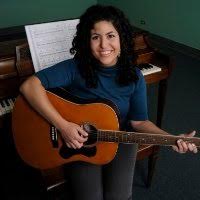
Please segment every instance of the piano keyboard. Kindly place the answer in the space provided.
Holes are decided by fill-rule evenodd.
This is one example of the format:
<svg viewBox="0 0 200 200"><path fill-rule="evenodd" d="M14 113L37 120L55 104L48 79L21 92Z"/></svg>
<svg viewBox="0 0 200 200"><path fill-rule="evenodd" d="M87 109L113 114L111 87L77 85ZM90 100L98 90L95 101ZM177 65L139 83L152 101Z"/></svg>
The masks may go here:
<svg viewBox="0 0 200 200"><path fill-rule="evenodd" d="M2 116L6 114L11 112L13 108L14 104L15 98L12 98L8 99L0 100L0 116Z"/></svg>
<svg viewBox="0 0 200 200"><path fill-rule="evenodd" d="M8 99L0 100L0 116L2 116L6 114L11 112L13 108L14 104L15 98L12 98ZM143 64L139 64L138 66L144 76L154 73L161 71L161 68L156 66L152 64L145 63Z"/></svg>
<svg viewBox="0 0 200 200"><path fill-rule="evenodd" d="M154 73L161 71L161 68L149 63L145 63L143 64L139 64L138 66L144 76Z"/></svg>

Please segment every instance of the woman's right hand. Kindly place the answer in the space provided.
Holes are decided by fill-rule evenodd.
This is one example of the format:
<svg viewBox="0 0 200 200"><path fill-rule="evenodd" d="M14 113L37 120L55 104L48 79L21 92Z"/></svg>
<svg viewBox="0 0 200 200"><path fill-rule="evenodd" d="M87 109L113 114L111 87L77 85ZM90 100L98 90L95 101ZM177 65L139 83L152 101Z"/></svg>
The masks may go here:
<svg viewBox="0 0 200 200"><path fill-rule="evenodd" d="M66 144L69 148L80 149L83 145L83 143L87 141L88 137L88 133L87 132L83 130L83 128L76 124L68 121L64 120L61 125L61 128L57 129L60 131L61 135L64 140Z"/></svg>
<svg viewBox="0 0 200 200"><path fill-rule="evenodd" d="M39 113L48 121L56 127L59 131L66 144L69 148L74 148L74 149L82 147L84 142L87 141L88 134L78 125L74 123L66 121L59 113L50 102L44 87L38 77L34 76L32 76L26 80L20 87L20 91L25 97L34 109Z"/></svg>

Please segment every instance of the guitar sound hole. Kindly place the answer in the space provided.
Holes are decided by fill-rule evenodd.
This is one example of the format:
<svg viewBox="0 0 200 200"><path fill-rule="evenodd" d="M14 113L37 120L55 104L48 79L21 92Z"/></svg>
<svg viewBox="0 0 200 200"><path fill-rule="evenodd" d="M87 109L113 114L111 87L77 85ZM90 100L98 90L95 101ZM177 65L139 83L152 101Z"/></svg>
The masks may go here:
<svg viewBox="0 0 200 200"><path fill-rule="evenodd" d="M88 123L84 123L86 124L83 124L83 128L88 134L88 140L83 144L86 145L91 145L96 143L97 141L97 137L98 131L96 127Z"/></svg>

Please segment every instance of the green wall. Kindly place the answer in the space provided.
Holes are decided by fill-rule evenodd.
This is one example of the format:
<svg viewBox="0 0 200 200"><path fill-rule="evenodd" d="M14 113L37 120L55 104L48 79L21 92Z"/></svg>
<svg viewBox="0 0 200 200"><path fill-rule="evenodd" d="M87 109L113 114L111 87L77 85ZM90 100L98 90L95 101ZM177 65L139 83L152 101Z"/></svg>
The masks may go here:
<svg viewBox="0 0 200 200"><path fill-rule="evenodd" d="M127 15L133 24L138 27L164 37L194 48L200 49L200 28L198 21L200 18L200 0L194 0L190 1L186 0L125 0L51 0L37 0L33 1L25 0L16 1L12 0L0 0L0 28L3 28L28 24L60 20L60 19L77 18L89 6L97 3L110 4L121 8ZM142 19L146 24L140 24Z"/></svg>
<svg viewBox="0 0 200 200"><path fill-rule="evenodd" d="M132 23L136 26L156 34L172 40L186 45L195 48L200 49L200 27L199 23L200 15L200 0L190 0L192 1L184 0L124 0L98 0L98 3L111 4L116 6L122 9L128 16ZM141 24L141 20L145 21L145 24Z"/></svg>
<svg viewBox="0 0 200 200"><path fill-rule="evenodd" d="M27 0L21 0L17 1L13 0L0 0L0 28L4 28L9 27L23 25L28 24L32 24L42 22L53 21L61 19L75 18L79 17L82 12L88 7L93 4L95 4L98 2L95 0L31 0L33 1Z"/></svg>

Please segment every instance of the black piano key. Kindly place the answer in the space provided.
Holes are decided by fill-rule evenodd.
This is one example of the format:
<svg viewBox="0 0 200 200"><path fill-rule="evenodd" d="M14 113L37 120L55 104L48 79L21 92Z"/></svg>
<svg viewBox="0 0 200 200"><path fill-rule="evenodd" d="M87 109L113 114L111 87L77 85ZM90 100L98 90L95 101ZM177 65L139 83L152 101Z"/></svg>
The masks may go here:
<svg viewBox="0 0 200 200"><path fill-rule="evenodd" d="M149 69L153 67L149 64L147 62L146 64L145 62L144 67L145 69Z"/></svg>
<svg viewBox="0 0 200 200"><path fill-rule="evenodd" d="M154 67L148 63L142 63L136 66L141 70L144 69L149 69Z"/></svg>
<svg viewBox="0 0 200 200"><path fill-rule="evenodd" d="M14 105L16 98L12 98L13 99L11 99Z"/></svg>
<svg viewBox="0 0 200 200"><path fill-rule="evenodd" d="M12 109L14 105L12 99L7 100L9 101L10 105L10 106Z"/></svg>
<svg viewBox="0 0 200 200"><path fill-rule="evenodd" d="M5 108L6 104L5 106L4 101L1 101L0 103L3 108Z"/></svg>
<svg viewBox="0 0 200 200"><path fill-rule="evenodd" d="M16 98L7 98L9 99L0 100L0 116L2 116L8 113L12 112L14 104L14 102Z"/></svg>
<svg viewBox="0 0 200 200"><path fill-rule="evenodd" d="M2 101L5 107L4 107L7 114L10 110L9 109L9 106L7 106L6 100L4 100Z"/></svg>
<svg viewBox="0 0 200 200"><path fill-rule="evenodd" d="M5 98L5 102L8 107L10 106L10 104L7 98L6 100Z"/></svg>

